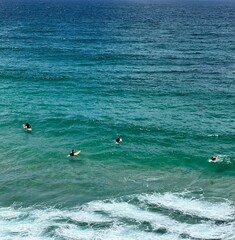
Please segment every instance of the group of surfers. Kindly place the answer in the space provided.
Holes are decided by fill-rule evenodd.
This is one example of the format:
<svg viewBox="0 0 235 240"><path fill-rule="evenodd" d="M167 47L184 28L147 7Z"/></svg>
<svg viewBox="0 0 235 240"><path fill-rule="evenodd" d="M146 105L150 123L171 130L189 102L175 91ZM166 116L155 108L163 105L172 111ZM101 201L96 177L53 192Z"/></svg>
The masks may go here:
<svg viewBox="0 0 235 240"><path fill-rule="evenodd" d="M25 129L32 129L30 124L28 122L23 125ZM122 138L118 137L115 141L117 145L118 144L122 142ZM75 156L75 153L73 148L69 155L71 156Z"/></svg>
<svg viewBox="0 0 235 240"><path fill-rule="evenodd" d="M28 122L24 124L24 128L29 129L31 129L31 126ZM117 145L118 144L122 142L122 138L118 137L115 141ZM209 159L212 161L216 161L218 158L218 156L213 156ZM74 148L70 153L69 155L72 156L74 156Z"/></svg>
<svg viewBox="0 0 235 240"><path fill-rule="evenodd" d="M118 144L122 142L122 138L118 137L115 141L117 145ZM71 156L75 156L75 152L73 148L69 155Z"/></svg>

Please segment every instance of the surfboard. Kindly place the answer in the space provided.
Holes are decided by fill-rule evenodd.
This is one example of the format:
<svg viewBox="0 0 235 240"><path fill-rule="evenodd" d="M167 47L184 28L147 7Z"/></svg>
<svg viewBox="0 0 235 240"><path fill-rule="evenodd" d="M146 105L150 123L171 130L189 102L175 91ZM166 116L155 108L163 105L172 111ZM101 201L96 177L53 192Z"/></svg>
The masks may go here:
<svg viewBox="0 0 235 240"><path fill-rule="evenodd" d="M76 156L80 154L81 150L80 150L76 152L74 152L74 156ZM74 157L70 155L70 154L68 155L66 156L68 157Z"/></svg>
<svg viewBox="0 0 235 240"><path fill-rule="evenodd" d="M27 131L32 131L32 128L28 128L24 125L26 124L23 124L23 128Z"/></svg>

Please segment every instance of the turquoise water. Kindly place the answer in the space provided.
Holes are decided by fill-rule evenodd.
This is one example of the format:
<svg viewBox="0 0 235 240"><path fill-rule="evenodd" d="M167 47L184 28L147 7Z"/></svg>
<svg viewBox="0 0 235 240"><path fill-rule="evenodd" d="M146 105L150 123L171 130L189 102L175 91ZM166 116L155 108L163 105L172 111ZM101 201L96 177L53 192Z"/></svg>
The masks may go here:
<svg viewBox="0 0 235 240"><path fill-rule="evenodd" d="M231 3L156 3L126 2L38 1L0 1L0 143L0 239L167 239L235 239L235 190L234 186L235 168L235 85L235 6ZM81 154L73 158L66 157L72 149L81 150ZM28 121L33 127L33 132L26 132L21 126ZM215 154L219 156L218 163L209 163L208 159ZM116 144L115 139L120 136L123 140L122 144Z"/></svg>

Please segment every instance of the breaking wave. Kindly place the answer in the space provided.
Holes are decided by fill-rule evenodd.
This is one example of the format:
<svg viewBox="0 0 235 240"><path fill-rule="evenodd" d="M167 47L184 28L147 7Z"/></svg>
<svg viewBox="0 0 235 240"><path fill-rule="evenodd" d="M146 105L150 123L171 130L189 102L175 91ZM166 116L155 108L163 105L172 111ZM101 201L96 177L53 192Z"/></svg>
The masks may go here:
<svg viewBox="0 0 235 240"><path fill-rule="evenodd" d="M68 209L48 208L40 206L24 207L17 206L5 207L0 207L0 239L74 239L78 240L105 239L119 240L132 239L138 240L139 239L151 240L158 239L170 240L183 239L215 239L232 240L235 236L235 207L233 202L227 200L214 198L194 197L189 193L171 193L162 193L142 194L127 196L117 199L110 199L97 201L93 201L83 205Z"/></svg>

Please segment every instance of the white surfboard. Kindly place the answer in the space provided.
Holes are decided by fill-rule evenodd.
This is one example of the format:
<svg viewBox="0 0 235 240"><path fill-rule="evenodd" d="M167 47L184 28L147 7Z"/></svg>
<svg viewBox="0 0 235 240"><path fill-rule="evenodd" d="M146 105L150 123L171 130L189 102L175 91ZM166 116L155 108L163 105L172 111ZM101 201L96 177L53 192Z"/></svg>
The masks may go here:
<svg viewBox="0 0 235 240"><path fill-rule="evenodd" d="M75 154L73 156L69 155L71 154L67 155L67 157L71 157L76 156L80 154L81 150L78 151L73 153Z"/></svg>
<svg viewBox="0 0 235 240"><path fill-rule="evenodd" d="M24 125L26 124L23 124L23 128L27 131L32 131L32 128L28 128Z"/></svg>

